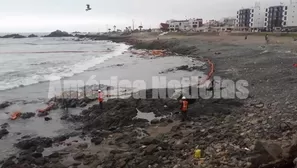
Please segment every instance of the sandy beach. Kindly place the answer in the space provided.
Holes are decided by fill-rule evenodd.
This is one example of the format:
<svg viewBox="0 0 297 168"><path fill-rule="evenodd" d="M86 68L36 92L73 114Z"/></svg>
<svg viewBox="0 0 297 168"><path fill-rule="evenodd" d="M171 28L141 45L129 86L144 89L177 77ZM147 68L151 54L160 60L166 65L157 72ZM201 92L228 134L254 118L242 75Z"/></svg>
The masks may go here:
<svg viewBox="0 0 297 168"><path fill-rule="evenodd" d="M165 76L170 80L178 80L186 76L196 76L207 73L209 68L188 71L173 69L184 65L193 66L198 65L202 66L207 58L214 64L215 70L212 79L230 80L235 82L241 80L247 81L249 94L248 99L225 99L221 98L199 99L191 101L189 111L190 121L180 122L179 107L178 100L169 98L163 99L109 99L104 105L104 112L100 111L96 102L89 103L85 108L74 108L65 113L62 108L51 111L49 115L53 119L47 123L47 128L51 128L47 134L35 133L46 129L41 126L43 121L39 118L33 118L16 123L7 120L8 115L0 119L2 123L7 122L12 128L5 126L10 133L1 139L0 146L8 146L1 141L10 140L18 150L16 155L12 151L12 156L3 160L2 167L6 168L27 167L75 167L82 168L134 167L145 168L150 167L175 168L198 167L271 168L293 168L293 161L297 156L295 138L297 125L295 113L297 109L294 103L296 99L296 69L293 65L296 60L296 44L290 37L270 37L270 43L266 44L263 36L249 36L246 41L243 36L218 35L191 35L170 34L158 37L156 33L141 33L110 40L116 42L127 43L137 49L157 50L164 49L174 52L177 56L166 56L162 57L134 55L130 53L107 61L69 79L74 80L87 80L95 74L97 80L108 79L112 76L119 76L119 79L140 80L146 81L149 89L152 76L159 75ZM1 97L17 102L1 111L1 116L17 107L30 112L48 99L48 89L49 83L45 82L2 92ZM42 100L41 102L25 105L15 100L18 94L25 96L19 100ZM195 158L193 152L199 148L202 153L202 158ZM28 126L29 133L17 134L23 130L14 128ZM152 90L145 90L148 96L152 94ZM57 134L52 133L60 130L68 130ZM143 118L136 118L142 114Z"/></svg>

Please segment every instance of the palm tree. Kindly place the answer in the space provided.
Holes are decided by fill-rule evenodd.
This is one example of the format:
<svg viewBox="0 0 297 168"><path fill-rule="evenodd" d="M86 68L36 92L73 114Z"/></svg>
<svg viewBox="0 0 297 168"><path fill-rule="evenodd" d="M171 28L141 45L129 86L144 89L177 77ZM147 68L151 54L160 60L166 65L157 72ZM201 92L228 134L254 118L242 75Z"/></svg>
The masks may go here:
<svg viewBox="0 0 297 168"><path fill-rule="evenodd" d="M141 25L139 26L140 32L142 30L143 26Z"/></svg>
<svg viewBox="0 0 297 168"><path fill-rule="evenodd" d="M113 29L114 27L114 32L116 30L116 26L114 24Z"/></svg>
<svg viewBox="0 0 297 168"><path fill-rule="evenodd" d="M108 30L110 34L111 29L109 28Z"/></svg>

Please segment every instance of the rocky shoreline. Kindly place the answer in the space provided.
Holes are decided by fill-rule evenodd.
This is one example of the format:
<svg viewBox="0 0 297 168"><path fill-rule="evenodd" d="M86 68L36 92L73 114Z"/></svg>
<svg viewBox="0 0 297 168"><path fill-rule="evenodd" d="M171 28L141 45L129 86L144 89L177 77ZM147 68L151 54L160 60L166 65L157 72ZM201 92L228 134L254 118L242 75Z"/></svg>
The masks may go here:
<svg viewBox="0 0 297 168"><path fill-rule="evenodd" d="M277 109L280 103L295 109L288 99L284 103L266 98L269 93L264 94L265 88L261 87L260 91L252 92L249 98L245 100L233 99L202 99L191 101L189 112L190 121L180 122L178 99L110 99L104 103L104 111L99 110L98 105L94 105L77 115L68 115L63 118L79 124L76 131L71 134L52 138L36 137L37 138L24 137L15 145L22 152L3 161L2 168L32 167L59 168L75 167L106 168L114 167L161 168L187 168L198 167L213 168L217 167L228 168L293 168L297 152L296 124L294 116ZM216 48L210 49L204 49L198 48L193 45L187 45L178 39L145 41L129 37L115 37L107 39L117 42L125 42L138 49L165 49L177 53L199 59L204 59L201 53L209 53L209 58L216 62L216 73L232 79L236 76L226 75L225 66L233 66L237 60L223 54L225 50ZM155 117L151 120L137 117L139 112L147 114L153 112ZM43 152L54 146L63 147L48 155ZM199 148L202 152L202 159L195 158L193 152ZM249 79L249 73L255 78L258 76L247 71L241 74ZM181 66L176 68L191 70L192 67ZM152 95L152 90L146 90L146 95ZM245 67L249 67L248 61L244 61ZM102 40L98 37L94 37L95 40ZM261 83L255 83L259 88ZM236 66L243 66L239 62ZM256 94L257 99L253 98Z"/></svg>

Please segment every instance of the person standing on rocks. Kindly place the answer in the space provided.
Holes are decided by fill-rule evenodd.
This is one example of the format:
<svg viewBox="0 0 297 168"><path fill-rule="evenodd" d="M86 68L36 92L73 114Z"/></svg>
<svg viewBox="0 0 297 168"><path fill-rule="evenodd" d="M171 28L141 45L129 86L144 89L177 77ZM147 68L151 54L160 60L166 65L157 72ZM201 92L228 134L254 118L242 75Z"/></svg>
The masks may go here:
<svg viewBox="0 0 297 168"><path fill-rule="evenodd" d="M184 121L188 119L187 115L188 109L188 102L185 96L183 96L181 102L181 109L182 117L182 121Z"/></svg>
<svg viewBox="0 0 297 168"><path fill-rule="evenodd" d="M101 90L98 90L98 99L101 111L103 108L103 94Z"/></svg>

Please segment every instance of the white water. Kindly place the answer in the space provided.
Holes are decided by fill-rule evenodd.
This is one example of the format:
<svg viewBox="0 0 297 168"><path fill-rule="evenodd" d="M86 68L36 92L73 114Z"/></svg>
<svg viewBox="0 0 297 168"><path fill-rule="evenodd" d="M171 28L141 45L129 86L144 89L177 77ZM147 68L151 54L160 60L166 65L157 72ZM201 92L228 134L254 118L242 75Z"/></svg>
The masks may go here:
<svg viewBox="0 0 297 168"><path fill-rule="evenodd" d="M79 73L81 73L113 57L121 55L129 47L123 44L119 44L103 41L96 42L92 41L74 41L73 38L26 38L24 39L0 39L0 90L5 90L46 81L58 80L65 77L69 77Z"/></svg>

